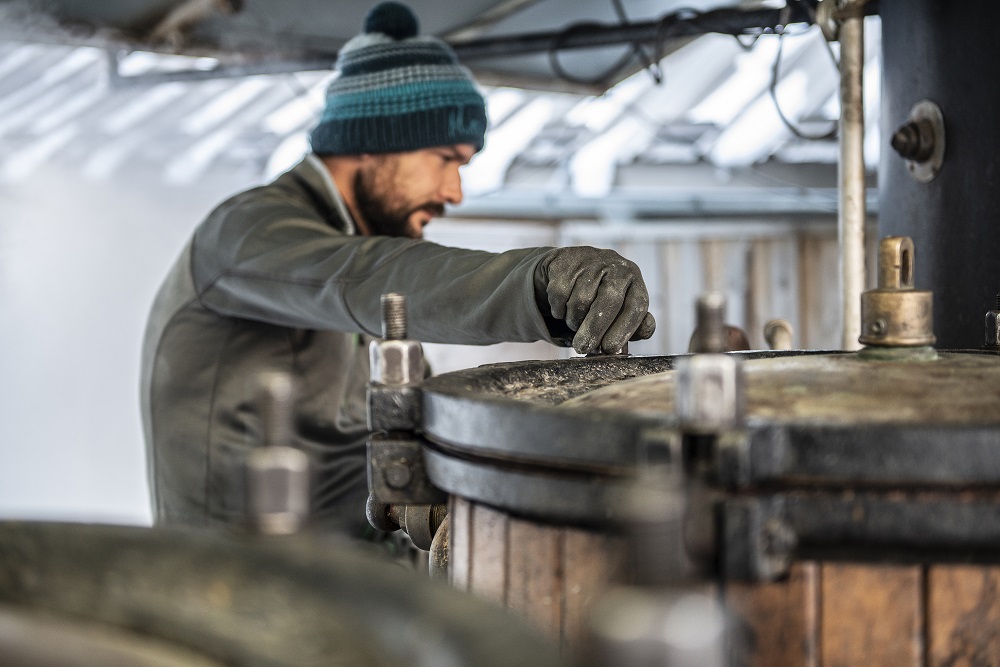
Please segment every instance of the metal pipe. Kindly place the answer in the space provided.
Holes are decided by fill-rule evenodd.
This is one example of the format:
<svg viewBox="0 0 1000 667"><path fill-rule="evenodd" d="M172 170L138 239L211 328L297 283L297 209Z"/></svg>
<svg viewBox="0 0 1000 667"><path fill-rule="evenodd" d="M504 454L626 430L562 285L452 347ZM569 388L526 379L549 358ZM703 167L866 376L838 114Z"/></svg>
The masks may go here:
<svg viewBox="0 0 1000 667"><path fill-rule="evenodd" d="M690 37L713 33L739 35L754 30L772 29L794 23L811 23L811 14L798 2L782 8L770 9L753 9L723 8L700 13L687 11L666 15L657 20L619 24L577 23L561 30L485 38L450 44L462 62L489 58L564 50L603 47L639 43L656 45L666 38Z"/></svg>
<svg viewBox="0 0 1000 667"><path fill-rule="evenodd" d="M864 135L863 82L864 58L864 18L851 16L843 20L838 31L841 45L840 64L841 81L840 86L841 111L840 122L840 158L838 172L840 195L838 226L841 258L842 316L842 348L846 350L858 349L861 323L860 298L866 286L865 269L865 169L863 149ZM862 0L843 0L841 7L864 4Z"/></svg>

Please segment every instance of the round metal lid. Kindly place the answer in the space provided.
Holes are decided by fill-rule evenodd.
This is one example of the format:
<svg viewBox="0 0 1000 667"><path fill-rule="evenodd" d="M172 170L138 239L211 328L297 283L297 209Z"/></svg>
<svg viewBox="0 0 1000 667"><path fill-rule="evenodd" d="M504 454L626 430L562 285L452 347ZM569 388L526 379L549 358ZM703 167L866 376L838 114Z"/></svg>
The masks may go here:
<svg viewBox="0 0 1000 667"><path fill-rule="evenodd" d="M840 425L895 424L1000 424L1000 355L968 353L940 353L937 359L926 361L898 361L867 358L858 354L830 354L746 360L743 364L746 391L745 408L748 422L833 424ZM673 415L678 373L672 370L625 381L591 391L561 403L564 409L588 408L615 411L640 416Z"/></svg>

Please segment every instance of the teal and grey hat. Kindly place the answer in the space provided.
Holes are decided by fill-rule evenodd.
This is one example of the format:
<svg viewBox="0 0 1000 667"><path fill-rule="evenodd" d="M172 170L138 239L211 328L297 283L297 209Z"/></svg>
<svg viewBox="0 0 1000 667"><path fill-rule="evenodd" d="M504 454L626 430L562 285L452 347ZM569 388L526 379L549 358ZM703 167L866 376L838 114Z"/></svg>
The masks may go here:
<svg viewBox="0 0 1000 667"><path fill-rule="evenodd" d="M319 123L311 134L312 150L319 155L349 155L408 151L431 147L467 143L482 149L487 122L484 100L468 70L459 64L453 50L440 39L418 36L418 20L407 6L397 2L384 2L372 8L365 19L364 32L350 40L339 52L335 77L328 88L325 107Z"/></svg>

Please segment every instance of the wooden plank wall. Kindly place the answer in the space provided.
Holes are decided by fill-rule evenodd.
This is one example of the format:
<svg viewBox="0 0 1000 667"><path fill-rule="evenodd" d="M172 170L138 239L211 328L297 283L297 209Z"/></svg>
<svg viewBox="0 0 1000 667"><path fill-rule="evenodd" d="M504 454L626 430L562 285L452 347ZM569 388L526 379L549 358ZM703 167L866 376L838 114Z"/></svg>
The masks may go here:
<svg viewBox="0 0 1000 667"><path fill-rule="evenodd" d="M651 310L659 323L653 339L629 346L633 354L673 354L686 352L694 324L694 304L700 293L719 290L727 296L729 322L746 330L752 348L767 349L762 330L769 319L787 319L794 328L794 347L802 349L839 349L840 341L839 253L835 223L826 222L718 222L635 223L624 229L612 225L570 224L563 226L560 245L589 245L612 248L640 265L650 291ZM877 240L874 228L868 234L869 262L873 268ZM868 270L869 283L874 286L873 270Z"/></svg>
<svg viewBox="0 0 1000 667"><path fill-rule="evenodd" d="M650 308L659 323L652 339L630 344L631 353L641 355L686 353L694 322L694 303L699 294L709 290L723 291L728 299L728 321L746 330L752 347L766 349L762 328L769 319L784 318L794 327L793 344L800 349L839 349L841 341L838 243L835 219L757 221L751 220L642 222L625 224L582 222L548 223L536 221L482 221L442 220L428 227L428 239L442 244L499 252L515 247L565 245L587 245L612 248L640 265L650 293ZM436 374L489 363L527 359L553 359L571 356L571 351L542 343L507 343L488 347L426 344L424 350ZM869 281L872 285L877 236L873 225L869 230Z"/></svg>

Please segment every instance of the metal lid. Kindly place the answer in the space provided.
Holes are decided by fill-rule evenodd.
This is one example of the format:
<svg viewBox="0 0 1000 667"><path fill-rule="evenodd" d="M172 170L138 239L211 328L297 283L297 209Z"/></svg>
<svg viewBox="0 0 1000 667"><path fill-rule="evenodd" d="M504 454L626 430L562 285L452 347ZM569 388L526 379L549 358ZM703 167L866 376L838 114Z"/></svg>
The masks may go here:
<svg viewBox="0 0 1000 667"><path fill-rule="evenodd" d="M804 422L845 425L886 424L1000 424L1000 355L970 353L939 353L937 360L911 362L871 359L859 354L830 354L749 360L744 362L746 419L752 422ZM673 414L678 375L669 371L622 382L586 393L563 403L564 408L595 408L638 415Z"/></svg>

